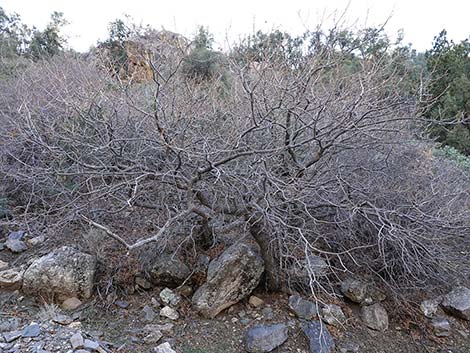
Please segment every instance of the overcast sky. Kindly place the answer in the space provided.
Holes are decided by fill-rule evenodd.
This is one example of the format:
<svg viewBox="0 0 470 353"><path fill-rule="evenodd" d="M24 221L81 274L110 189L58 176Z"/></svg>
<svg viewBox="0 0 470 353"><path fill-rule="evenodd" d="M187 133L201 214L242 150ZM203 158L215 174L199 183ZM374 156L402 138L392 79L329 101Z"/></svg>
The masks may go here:
<svg viewBox="0 0 470 353"><path fill-rule="evenodd" d="M8 13L15 12L19 14L24 22L31 26L44 27L53 11L62 11L70 24L64 29L70 44L76 50L85 51L98 40L106 37L109 22L126 14L130 15L137 23L148 24L157 29L162 28L190 36L198 25L207 26L214 35L219 46L224 46L225 38L235 39L256 29L282 29L297 35L308 28L312 29L320 22L329 24L347 8L346 17L349 24L356 23L358 27L383 23L392 15L386 30L393 36L402 28L405 33L405 42L413 43L413 47L422 50L429 48L435 35L446 27L450 38L459 41L470 36L470 1L466 0L401 0L383 1L361 0L288 0L280 1L234 0L230 1L194 0L185 1L179 0L152 1L136 0L2 0L0 4Z"/></svg>

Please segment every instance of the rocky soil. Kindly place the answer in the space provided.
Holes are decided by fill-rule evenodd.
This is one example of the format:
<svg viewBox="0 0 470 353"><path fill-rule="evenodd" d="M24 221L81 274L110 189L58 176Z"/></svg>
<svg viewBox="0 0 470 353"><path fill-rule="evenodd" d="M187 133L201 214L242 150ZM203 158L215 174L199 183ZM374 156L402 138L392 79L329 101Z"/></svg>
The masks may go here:
<svg viewBox="0 0 470 353"><path fill-rule="evenodd" d="M443 296L432 296L416 305L416 315L406 317L394 315L393 303L386 294L367 281L356 277L345 277L338 286L338 297L315 301L301 294L267 294L257 287L263 270L263 261L255 249L246 244L234 244L212 259L208 258L201 261L206 267L204 284L198 286L188 281L189 266L175 258L160 256L150 263L148 272L135 275L133 294L105 296L93 286L98 274L94 257L74 247L69 246L55 247L42 254L33 252L45 239L30 236L25 232L11 232L0 245L0 352L25 352L36 353L59 352L81 353L90 352L230 353L241 352L369 353L408 352L427 353L432 352L461 353L470 352L470 289L459 285ZM29 252L35 256L20 256Z"/></svg>

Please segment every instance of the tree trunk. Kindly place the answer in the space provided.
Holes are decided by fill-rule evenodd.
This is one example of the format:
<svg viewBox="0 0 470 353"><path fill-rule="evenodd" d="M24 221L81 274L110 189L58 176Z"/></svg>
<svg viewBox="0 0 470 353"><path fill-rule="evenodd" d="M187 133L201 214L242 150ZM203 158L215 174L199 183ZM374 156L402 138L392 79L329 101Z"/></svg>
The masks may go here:
<svg viewBox="0 0 470 353"><path fill-rule="evenodd" d="M259 246L261 251L261 256L263 257L265 265L266 281L266 288L270 291L281 291L283 286L282 280L281 269L279 263L279 257L276 251L276 246L273 247L272 240L269 234L263 229L261 220L250 220L249 222L251 234Z"/></svg>

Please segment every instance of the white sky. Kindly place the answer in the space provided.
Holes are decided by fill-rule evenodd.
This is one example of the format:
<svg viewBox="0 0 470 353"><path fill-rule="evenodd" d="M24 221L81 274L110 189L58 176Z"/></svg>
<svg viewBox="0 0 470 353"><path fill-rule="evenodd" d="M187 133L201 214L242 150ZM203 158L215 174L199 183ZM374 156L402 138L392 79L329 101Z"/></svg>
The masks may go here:
<svg viewBox="0 0 470 353"><path fill-rule="evenodd" d="M98 40L106 37L109 22L126 14L130 15L137 23L148 24L157 29L164 28L190 37L198 25L207 26L214 35L219 46L224 46L224 38L235 39L244 34L252 33L254 29L279 29L298 34L308 28L312 29L320 22L327 23L332 21L334 11L338 10L336 17L348 7L346 17L349 24L356 23L359 27L383 23L392 14L386 29L394 37L398 29L404 29L406 43L411 42L416 49L423 50L430 47L434 36L443 28L447 29L449 37L457 41L468 38L470 34L470 0L400 0L384 1L362 0L282 0L278 1L236 0L227 1L221 0L163 0L146 1L142 0L1 0L0 5L8 13L17 12L25 23L42 29L49 20L50 14L54 11L62 11L70 24L63 30L69 39L70 46L79 51L85 51Z"/></svg>

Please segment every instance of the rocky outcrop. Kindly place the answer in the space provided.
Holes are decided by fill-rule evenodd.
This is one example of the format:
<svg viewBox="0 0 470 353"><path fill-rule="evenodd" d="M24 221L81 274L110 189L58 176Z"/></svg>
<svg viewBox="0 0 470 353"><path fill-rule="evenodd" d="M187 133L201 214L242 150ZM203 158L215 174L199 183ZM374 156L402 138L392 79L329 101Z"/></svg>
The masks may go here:
<svg viewBox="0 0 470 353"><path fill-rule="evenodd" d="M26 294L37 296L48 299L64 300L71 297L86 299L92 295L96 266L96 259L92 256L81 252L71 247L64 246L40 258L36 259L24 273L23 280L23 289Z"/></svg>
<svg viewBox="0 0 470 353"><path fill-rule="evenodd" d="M260 255L252 248L245 244L239 243L231 246L226 250L216 259L211 262L208 269L207 280L194 294L192 300L194 308L205 317L212 318L225 309L238 302L249 295L258 284L261 276L264 270L264 263Z"/></svg>
<svg viewBox="0 0 470 353"><path fill-rule="evenodd" d="M288 329L286 325L282 324L275 324L277 325L263 326L257 326L252 328L248 330L246 337L246 350L251 353L266 352L271 352L282 344L287 340L288 336Z"/></svg>
<svg viewBox="0 0 470 353"><path fill-rule="evenodd" d="M156 286L166 286L164 287L174 288L180 285L190 276L191 272L187 265L174 256L167 254L162 254L145 266L145 271L147 274L151 283Z"/></svg>
<svg viewBox="0 0 470 353"><path fill-rule="evenodd" d="M466 320L470 320L470 289L462 286L456 288L446 295L444 296L441 304L444 309L451 314L462 319Z"/></svg>

